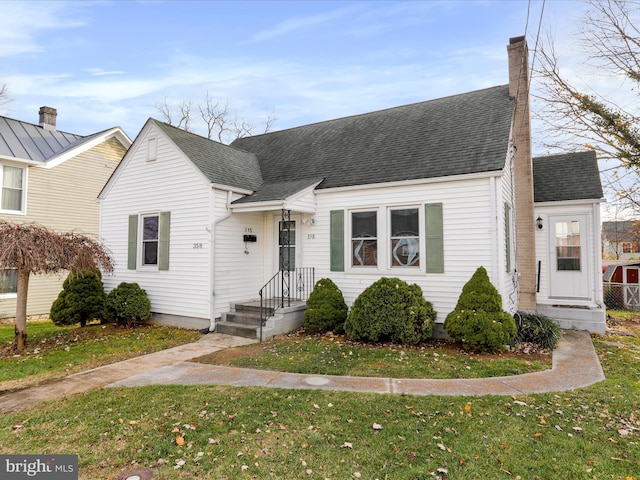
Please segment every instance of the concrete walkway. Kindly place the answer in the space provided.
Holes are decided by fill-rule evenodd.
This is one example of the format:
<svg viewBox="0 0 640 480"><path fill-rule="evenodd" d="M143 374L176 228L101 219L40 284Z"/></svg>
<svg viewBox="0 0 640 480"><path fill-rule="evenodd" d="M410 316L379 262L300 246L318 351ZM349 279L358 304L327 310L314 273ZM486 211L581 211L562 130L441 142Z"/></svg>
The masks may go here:
<svg viewBox="0 0 640 480"><path fill-rule="evenodd" d="M203 384L366 392L385 394L440 395L513 395L570 390L588 386L605 379L589 333L570 330L565 333L553 355L552 369L544 371L516 376L475 379L441 380L437 379L406 379L330 376L295 374L226 367L196 363L188 360L216 351L256 342L248 339L213 333L206 335L197 342L146 355L72 375L61 380L15 392L0 395L0 413L15 412L41 402L104 387L127 387L176 384L187 385Z"/></svg>

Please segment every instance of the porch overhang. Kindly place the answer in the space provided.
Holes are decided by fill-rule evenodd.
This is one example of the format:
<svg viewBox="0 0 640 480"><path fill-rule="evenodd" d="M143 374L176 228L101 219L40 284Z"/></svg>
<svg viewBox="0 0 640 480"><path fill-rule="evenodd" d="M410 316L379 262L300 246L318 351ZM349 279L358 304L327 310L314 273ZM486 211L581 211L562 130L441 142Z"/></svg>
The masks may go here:
<svg viewBox="0 0 640 480"><path fill-rule="evenodd" d="M277 201L272 201L258 202L246 204L234 205L230 205L230 210L234 213L259 212L274 211L289 210L301 213L315 214L316 212L315 204L311 207L294 204L285 200L281 200Z"/></svg>
<svg viewBox="0 0 640 480"><path fill-rule="evenodd" d="M324 179L318 179L310 180L286 182L277 182L266 184L260 190L229 204L229 208L233 213L285 210L295 211L301 213L316 214L316 206L315 189Z"/></svg>

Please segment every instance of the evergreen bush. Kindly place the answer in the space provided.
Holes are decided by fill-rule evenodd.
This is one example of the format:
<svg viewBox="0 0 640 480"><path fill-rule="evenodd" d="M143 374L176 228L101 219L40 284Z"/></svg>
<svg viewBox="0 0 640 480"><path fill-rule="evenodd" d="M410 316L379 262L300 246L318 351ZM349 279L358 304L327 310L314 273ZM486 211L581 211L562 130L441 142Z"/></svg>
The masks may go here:
<svg viewBox="0 0 640 480"><path fill-rule="evenodd" d="M516 343L522 343L529 342L539 345L543 348L551 350L555 348L563 333L559 326L546 316L535 312L520 311L515 314L517 329Z"/></svg>
<svg viewBox="0 0 640 480"><path fill-rule="evenodd" d="M417 284L410 285L400 279L383 277L371 285L358 296L353 305L345 323L345 332L348 338L373 342L388 341L398 343L415 344L431 338L436 317L436 313L431 303L425 300L421 289Z"/></svg>
<svg viewBox="0 0 640 480"><path fill-rule="evenodd" d="M347 307L342 292L332 280L327 278L324 278L317 281L306 303L308 308L304 311L303 326L306 332L313 334L329 331L336 333L344 333L344 323L347 316Z"/></svg>
<svg viewBox="0 0 640 480"><path fill-rule="evenodd" d="M484 267L479 267L471 278L464 286L455 309L447 315L444 325L447 334L455 340L463 342L471 349L478 352L493 352L503 349L515 336L517 331L515 321L512 315L502 310L502 300L500 294L492 284Z"/></svg>
<svg viewBox="0 0 640 480"><path fill-rule="evenodd" d="M71 272L63 283L63 289L53 303L50 312L50 318L57 325L71 325L79 323L84 328L88 321L102 318L106 295L105 295L100 273L97 269L79 272Z"/></svg>
<svg viewBox="0 0 640 480"><path fill-rule="evenodd" d="M129 327L136 323L151 319L150 302L145 291L136 283L132 283L122 282L106 296L104 312L105 320Z"/></svg>

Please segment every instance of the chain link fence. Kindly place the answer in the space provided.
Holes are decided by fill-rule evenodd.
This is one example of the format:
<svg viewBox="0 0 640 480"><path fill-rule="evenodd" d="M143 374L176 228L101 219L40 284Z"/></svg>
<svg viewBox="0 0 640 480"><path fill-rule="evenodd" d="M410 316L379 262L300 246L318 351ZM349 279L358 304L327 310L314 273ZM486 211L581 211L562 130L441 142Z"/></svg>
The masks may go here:
<svg viewBox="0 0 640 480"><path fill-rule="evenodd" d="M640 284L619 283L611 282L604 282L603 285L604 301L607 309L614 310L640 310Z"/></svg>

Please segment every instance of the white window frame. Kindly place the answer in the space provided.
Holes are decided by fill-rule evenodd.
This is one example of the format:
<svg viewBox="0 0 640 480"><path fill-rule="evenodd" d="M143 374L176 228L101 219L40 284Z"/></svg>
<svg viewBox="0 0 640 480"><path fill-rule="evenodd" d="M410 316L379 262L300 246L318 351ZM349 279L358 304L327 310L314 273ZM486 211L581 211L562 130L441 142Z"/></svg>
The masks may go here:
<svg viewBox="0 0 640 480"><path fill-rule="evenodd" d="M17 291L15 292L9 292L1 293L0 291L0 299L6 299L17 298ZM7 268L5 269L0 269L0 271L5 270L16 270L16 276L17 274L17 270L12 268ZM16 286L17 288L17 284L16 282Z"/></svg>
<svg viewBox="0 0 640 480"><path fill-rule="evenodd" d="M420 205L412 204L410 205L395 205L387 208L387 232L385 241L387 242L387 260L389 269L396 270L404 270L408 271L413 270L421 271L425 268L424 264L425 260L424 235L424 208ZM392 212L400 210L416 210L417 214L418 228L417 236L413 237L392 237ZM394 238L417 238L418 254L417 265L393 265L393 256L394 254L392 244Z"/></svg>
<svg viewBox="0 0 640 480"><path fill-rule="evenodd" d="M376 269L380 268L380 238L381 228L379 210L376 206L371 208L367 208L348 210L349 219L348 222L348 243L349 264L352 269ZM353 248L353 241L356 239L364 240L369 238L361 237L353 237L353 215L359 213L375 213L376 217L376 237L371 238L376 240L377 256L375 265L358 265L353 262L354 253Z"/></svg>
<svg viewBox="0 0 640 480"><path fill-rule="evenodd" d="M24 166L6 163L0 163L0 213L13 214L18 214L23 215L26 213L27 179L27 175L28 169ZM1 204L2 200L4 169L6 167L16 168L22 170L21 202L21 206L19 210L15 210L3 209Z"/></svg>
<svg viewBox="0 0 640 480"><path fill-rule="evenodd" d="M157 269L159 262L160 229L160 212L154 212L150 213L139 214L139 235L138 233L139 242L138 249L139 267L146 269ZM154 216L157 220L157 231L155 240L153 239L145 240L144 235L144 228L145 218L153 218ZM156 245L156 263L145 263L145 243L150 243L155 241Z"/></svg>

